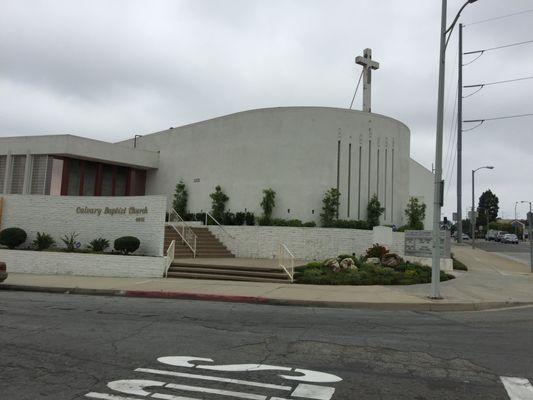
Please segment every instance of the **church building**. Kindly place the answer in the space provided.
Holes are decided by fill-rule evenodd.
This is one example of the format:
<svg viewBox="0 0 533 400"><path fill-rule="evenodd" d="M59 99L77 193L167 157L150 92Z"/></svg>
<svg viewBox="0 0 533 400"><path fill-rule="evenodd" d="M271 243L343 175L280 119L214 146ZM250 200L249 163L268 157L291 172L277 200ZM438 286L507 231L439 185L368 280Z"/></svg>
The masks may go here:
<svg viewBox="0 0 533 400"><path fill-rule="evenodd" d="M341 194L339 215L341 219L365 219L368 201L375 193L384 209L381 223L400 226L406 223L405 208L410 196L416 196L427 205L425 226L430 228L433 191L433 173L410 158L410 131L402 122L383 115L362 111L321 107L281 107L246 111L141 136L120 143L111 143L67 135L12 137L0 138L0 194L34 194L84 196L127 196L151 194L165 194L171 202L176 182L184 180L189 194L188 212L200 212L212 209L210 195L218 184L229 197L227 207L231 212L249 211L260 217L262 210L260 206L264 188L272 188L276 193L276 206L272 217L319 222L324 193L331 188L338 188Z"/></svg>

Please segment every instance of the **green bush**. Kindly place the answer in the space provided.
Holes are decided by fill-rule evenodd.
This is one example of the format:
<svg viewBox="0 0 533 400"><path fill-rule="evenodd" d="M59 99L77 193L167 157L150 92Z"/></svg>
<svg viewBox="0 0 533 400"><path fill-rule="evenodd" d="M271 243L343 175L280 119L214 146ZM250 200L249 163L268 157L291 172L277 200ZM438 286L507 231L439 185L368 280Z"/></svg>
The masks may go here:
<svg viewBox="0 0 533 400"><path fill-rule="evenodd" d="M243 225L246 219L246 213L242 212L239 212L235 213L235 221L234 219L235 225L241 226L239 225Z"/></svg>
<svg viewBox="0 0 533 400"><path fill-rule="evenodd" d="M304 284L341 285L405 285L425 283L431 282L431 268L417 264L405 263L395 269L372 264L362 263L358 265L358 270L342 270L335 273L326 267L321 263L314 262L308 264L303 268L296 268L295 282ZM446 281L454 277L441 271L441 281Z"/></svg>
<svg viewBox="0 0 533 400"><path fill-rule="evenodd" d="M264 217L260 217L257 224L264 226L275 226L298 227L312 227L316 226L316 222L308 222L304 223L298 219L290 219L290 220L278 218L274 218L268 219Z"/></svg>
<svg viewBox="0 0 533 400"><path fill-rule="evenodd" d="M197 221L201 221L204 225L205 223L206 218L206 214L205 212L195 213L195 220Z"/></svg>
<svg viewBox="0 0 533 400"><path fill-rule="evenodd" d="M228 211L225 211L222 216L222 220L220 220L220 223L223 225L235 225L235 214Z"/></svg>
<svg viewBox="0 0 533 400"><path fill-rule="evenodd" d="M95 252L102 252L107 249L110 245L109 241L107 239L103 238L99 237L101 238L94 239L90 242L88 248L91 250Z"/></svg>
<svg viewBox="0 0 533 400"><path fill-rule="evenodd" d="M77 242L76 240L79 235L79 234L74 232L69 234L70 235L65 234L61 239L65 245L68 252L74 252L76 249Z"/></svg>
<svg viewBox="0 0 533 400"><path fill-rule="evenodd" d="M245 219L246 225L251 226L255 225L255 218L254 213L248 212L246 212L245 215Z"/></svg>
<svg viewBox="0 0 533 400"><path fill-rule="evenodd" d="M308 222L306 222L301 225L304 227L316 227L316 222L312 221Z"/></svg>
<svg viewBox="0 0 533 400"><path fill-rule="evenodd" d="M33 242L32 244L34 249L40 251L45 250L49 248L53 245L55 244L55 242L51 235L48 234L44 232L38 232L36 238Z"/></svg>
<svg viewBox="0 0 533 400"><path fill-rule="evenodd" d="M25 242L27 238L27 234L23 229L16 227L10 227L12 228L7 228L1 231L0 232L0 245L4 245L10 249L14 249L19 246Z"/></svg>
<svg viewBox="0 0 533 400"><path fill-rule="evenodd" d="M131 236L126 236L118 238L114 241L114 249L120 252L125 255L135 252L139 248L140 244L140 240L138 238Z"/></svg>
<svg viewBox="0 0 533 400"><path fill-rule="evenodd" d="M460 261L458 260L452 255L453 267L454 270L468 271L468 269L466 265Z"/></svg>
<svg viewBox="0 0 533 400"><path fill-rule="evenodd" d="M331 227L338 228L351 229L372 230L372 226L371 228L366 221L358 220L336 220L329 226Z"/></svg>
<svg viewBox="0 0 533 400"><path fill-rule="evenodd" d="M385 254L389 253L389 251L386 247L376 243L370 248L366 250L366 257L369 258L377 258L381 259Z"/></svg>

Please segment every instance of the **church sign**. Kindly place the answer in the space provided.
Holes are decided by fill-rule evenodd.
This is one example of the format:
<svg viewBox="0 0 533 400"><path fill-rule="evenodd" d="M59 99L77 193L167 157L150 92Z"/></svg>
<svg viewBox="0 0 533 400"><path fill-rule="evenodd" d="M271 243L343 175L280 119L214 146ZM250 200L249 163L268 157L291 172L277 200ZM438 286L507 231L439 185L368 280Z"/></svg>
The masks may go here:
<svg viewBox="0 0 533 400"><path fill-rule="evenodd" d="M405 231L405 256L432 257L432 250L433 244L432 235L432 231L428 230L421 230L417 231ZM440 231L440 237L441 258L451 258L451 240L449 231Z"/></svg>

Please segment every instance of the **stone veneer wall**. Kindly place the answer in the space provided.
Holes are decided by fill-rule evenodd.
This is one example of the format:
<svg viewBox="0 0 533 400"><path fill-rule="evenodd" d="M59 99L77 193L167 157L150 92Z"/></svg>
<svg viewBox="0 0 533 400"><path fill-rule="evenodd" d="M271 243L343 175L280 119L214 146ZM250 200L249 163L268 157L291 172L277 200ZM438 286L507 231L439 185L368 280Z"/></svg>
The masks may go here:
<svg viewBox="0 0 533 400"><path fill-rule="evenodd" d="M166 265L166 257L153 257L110 255L74 253L28 251L24 250L12 250L0 249L0 259L7 264L8 273L26 273L50 275L62 275L120 277L163 277Z"/></svg>
<svg viewBox="0 0 533 400"><path fill-rule="evenodd" d="M163 256L166 196L158 196L95 197L23 195L5 195L3 203L3 214L1 218L1 229L9 227L20 227L28 233L28 239L21 247L29 247L36 236L37 232L46 232L53 237L58 247L64 247L60 237L75 232L79 234L77 239L81 244L81 249L86 248L90 241L96 238L101 237L108 239L112 248L114 239L123 236L137 236L140 240L140 247L137 251L138 255ZM126 208L126 214L92 214L75 212L78 207L95 209L116 208ZM132 214L128 213L131 206L140 209L146 208L148 213ZM145 220L137 221L138 217Z"/></svg>
<svg viewBox="0 0 533 400"><path fill-rule="evenodd" d="M316 260L322 260L327 258L336 257L340 254L353 254L360 255L365 253L367 249L375 243L379 243L387 247L391 251L400 255L404 255L404 234L394 232L388 227L376 227L373 231L365 230L330 228L255 226L224 226L227 232L231 234L235 239L231 239L217 226L209 226L210 230L238 257L253 258L272 258L278 255L279 242L285 244L297 259Z"/></svg>

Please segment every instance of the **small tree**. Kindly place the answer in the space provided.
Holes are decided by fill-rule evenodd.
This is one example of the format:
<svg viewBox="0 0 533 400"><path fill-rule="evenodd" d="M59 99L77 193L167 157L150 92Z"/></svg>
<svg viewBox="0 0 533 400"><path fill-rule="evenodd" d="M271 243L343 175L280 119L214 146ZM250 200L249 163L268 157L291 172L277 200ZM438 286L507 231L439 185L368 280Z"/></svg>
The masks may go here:
<svg viewBox="0 0 533 400"><path fill-rule="evenodd" d="M367 222L370 227L378 226L380 224L379 219L383 213L385 209L384 207L381 207L381 205L376 194L374 194L371 199L367 206Z"/></svg>
<svg viewBox="0 0 533 400"><path fill-rule="evenodd" d="M181 180L176 184L173 203L174 210L181 216L184 217L186 213L186 210L188 198L188 193L186 189L185 183Z"/></svg>
<svg viewBox="0 0 533 400"><path fill-rule="evenodd" d="M230 198L224 193L219 185L217 185L214 192L209 195L212 200L212 214L218 221L222 221L226 205L226 203Z"/></svg>
<svg viewBox="0 0 533 400"><path fill-rule="evenodd" d="M276 193L273 189L269 188L263 190L263 198L260 204L263 210L263 217L265 221L270 221L272 215L273 209L275 206L275 201Z"/></svg>
<svg viewBox="0 0 533 400"><path fill-rule="evenodd" d="M418 230L424 230L424 225L423 221L425 217L426 205L418 200L418 198L414 197L410 197L409 201L405 210L405 215L407 216L409 229Z"/></svg>
<svg viewBox="0 0 533 400"><path fill-rule="evenodd" d="M330 188L325 194L323 200L323 208L322 206L323 213L320 214L322 226L327 227L332 226L334 221L338 216L339 207L340 203L340 192L335 188Z"/></svg>

